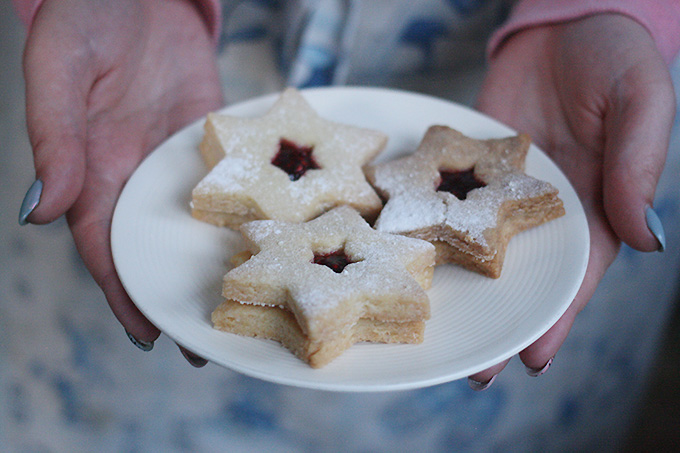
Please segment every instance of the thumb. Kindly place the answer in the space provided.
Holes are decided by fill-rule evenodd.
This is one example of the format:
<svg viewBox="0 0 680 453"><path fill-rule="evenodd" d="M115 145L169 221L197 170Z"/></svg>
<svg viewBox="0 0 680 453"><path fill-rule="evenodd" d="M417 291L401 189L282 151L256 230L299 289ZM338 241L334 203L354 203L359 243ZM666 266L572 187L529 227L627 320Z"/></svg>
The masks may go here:
<svg viewBox="0 0 680 453"><path fill-rule="evenodd" d="M29 137L33 152L36 179L42 182L43 187L39 202L28 215L27 221L38 224L49 223L64 214L76 200L81 190L85 175L86 123L86 100L90 84L82 68L81 57L68 50L79 48L61 32L49 37L49 32L36 23L27 41L24 53L24 71L26 87L26 118Z"/></svg>
<svg viewBox="0 0 680 453"><path fill-rule="evenodd" d="M648 208L652 208L655 191L665 163L675 111L675 98L670 77L665 66L653 68L645 63L644 67L629 71L617 85L605 117L606 135L603 183L603 198L606 215L616 235L631 247L643 251L662 250L662 227L648 224L647 217Z"/></svg>

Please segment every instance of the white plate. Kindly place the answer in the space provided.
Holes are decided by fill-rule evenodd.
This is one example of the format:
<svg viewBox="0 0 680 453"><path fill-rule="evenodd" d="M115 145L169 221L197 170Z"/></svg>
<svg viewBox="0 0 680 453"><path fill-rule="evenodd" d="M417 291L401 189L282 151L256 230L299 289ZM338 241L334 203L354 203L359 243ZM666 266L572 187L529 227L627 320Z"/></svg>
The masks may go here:
<svg viewBox="0 0 680 453"><path fill-rule="evenodd" d="M124 188L115 212L112 230L113 257L122 282L137 306L152 322L173 340L212 362L261 379L308 388L344 391L381 391L423 387L462 378L509 358L536 340L556 322L570 304L583 279L588 258L589 238L585 215L576 194L561 171L533 145L527 157L527 173L550 182L558 188L565 205L566 216L515 236L508 247L502 277L495 281L449 265L437 268L430 293L432 318L428 321L423 345L357 344L323 369L312 369L275 342L241 337L212 329L209 314L221 302L220 291L229 256L243 248L239 233L200 222L190 216L190 191L207 172L196 148L202 136L202 119L171 137L144 161ZM326 88L302 91L306 99L325 118L387 132L390 142L378 160L390 159L413 151L430 124L445 124L475 138L501 137L515 134L511 129L473 110L440 99L393 90L364 88ZM241 116L258 116L266 111L277 96L270 95L226 108L223 112Z"/></svg>

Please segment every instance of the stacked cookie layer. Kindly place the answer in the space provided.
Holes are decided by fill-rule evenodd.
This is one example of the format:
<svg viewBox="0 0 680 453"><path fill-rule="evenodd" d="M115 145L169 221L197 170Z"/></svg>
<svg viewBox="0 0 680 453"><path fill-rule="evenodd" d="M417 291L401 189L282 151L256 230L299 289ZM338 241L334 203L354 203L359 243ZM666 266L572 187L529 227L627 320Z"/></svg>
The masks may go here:
<svg viewBox="0 0 680 453"><path fill-rule="evenodd" d="M424 241L375 231L356 211L349 207L338 207L305 224L276 221L254 221L243 225L241 229L252 257L226 274L222 294L226 300L213 314L212 319L216 328L238 334L277 340L313 367L322 367L356 342L365 341L391 343L417 343L423 341L424 321L430 317L429 299L425 290L430 287L433 273L435 251L432 245Z"/></svg>

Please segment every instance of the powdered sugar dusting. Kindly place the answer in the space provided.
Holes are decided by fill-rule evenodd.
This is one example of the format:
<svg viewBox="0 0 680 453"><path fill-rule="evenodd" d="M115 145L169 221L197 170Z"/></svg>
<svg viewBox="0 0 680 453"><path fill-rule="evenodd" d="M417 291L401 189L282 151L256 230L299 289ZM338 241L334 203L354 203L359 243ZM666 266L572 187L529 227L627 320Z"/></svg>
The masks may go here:
<svg viewBox="0 0 680 453"><path fill-rule="evenodd" d="M429 129L416 153L397 160L378 165L373 172L372 183L389 198L376 223L376 230L407 234L426 230L439 231L443 228L447 230L457 232L456 237L463 237L469 242L473 242L484 248L490 247L485 234L498 226L498 213L505 202L537 199L547 194L557 194L556 189L550 184L527 175L522 170L528 144L523 137L484 141L469 139L453 129L436 126ZM476 178L484 182L485 186L470 190L465 200L460 200L454 194L437 190L440 179L439 172L443 169L452 171L469 169L474 168ZM490 249L487 254L492 257L496 252Z"/></svg>
<svg viewBox="0 0 680 453"><path fill-rule="evenodd" d="M333 332L338 332L367 314L379 318L430 316L426 293L407 269L415 266L421 272L434 265L434 246L424 241L375 231L351 208L340 206L313 220L302 224L286 223L278 221L257 221L244 224L241 229L245 237L261 250L248 261L225 275L224 297L231 298L249 291L255 295L270 294L275 298L287 293L286 304L295 314L302 327L310 337L329 335ZM324 254L342 249L352 260L339 274L325 266L313 263L313 254ZM240 300L245 303L280 304L282 300ZM410 307L407 311L395 309L395 305ZM245 291L244 287L257 289Z"/></svg>
<svg viewBox="0 0 680 453"><path fill-rule="evenodd" d="M201 181L194 192L193 206L210 212L215 204L221 209L225 206L233 206L232 199L247 200L248 210L266 218L297 222L301 222L314 217L334 206L348 204L356 207L366 214L374 214L382 207L378 196L367 181L361 169L382 150L387 140L386 136L380 132L332 122L319 117L296 90L287 89L264 116L257 118L238 118L214 114L209 116L218 137L210 143L219 142L226 157ZM312 148L312 155L320 168L307 170L298 180L291 180L286 172L271 163L278 150L281 140L287 140L300 146ZM202 200L195 196L205 194Z"/></svg>
<svg viewBox="0 0 680 453"><path fill-rule="evenodd" d="M218 191L231 192L243 190L248 187L253 180L252 175L257 163L250 157L246 156L244 157L226 157L216 165L213 169L199 184L196 189L198 191Z"/></svg>

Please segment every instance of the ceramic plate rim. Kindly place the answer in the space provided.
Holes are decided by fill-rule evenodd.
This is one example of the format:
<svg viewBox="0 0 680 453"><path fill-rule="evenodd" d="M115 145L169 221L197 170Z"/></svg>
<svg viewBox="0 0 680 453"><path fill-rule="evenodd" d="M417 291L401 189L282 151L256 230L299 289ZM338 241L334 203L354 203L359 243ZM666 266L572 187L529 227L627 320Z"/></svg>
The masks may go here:
<svg viewBox="0 0 680 453"><path fill-rule="evenodd" d="M166 256L168 246L178 255L200 261L200 252L170 244L148 244L154 231L181 234L173 216L168 223L161 206L152 205L154 194L148 194L149 176L158 177L160 192L174 190L173 196L187 202L186 211L188 231L234 239L230 233L214 233L214 227L191 218L188 207L189 190L201 175L182 173L186 168L175 169L172 164L180 158L194 165L201 159L196 147L202 132L203 117L171 136L147 157L126 184L115 209L112 226L111 243L114 261L123 285L141 312L174 341L217 364L250 376L282 384L321 390L364 392L413 389L443 383L464 377L515 355L542 335L558 320L571 303L584 277L589 253L589 234L584 211L573 188L558 167L536 146L531 146L527 161L527 173L546 178L558 187L567 209L567 216L547 224L555 228L565 223L574 231L569 231L569 248L555 246L556 251L569 251L560 259L569 261L569 272L560 288L560 300L547 307L529 306L537 312L532 331L521 334L513 332L513 344L479 346L475 359L467 358L464 366L446 363L446 352L440 353L443 365L430 373L407 373L403 376L381 376L379 368L375 376L353 379L341 372L354 366L354 361L380 352L397 357L403 354L418 362L412 348L427 348L428 334L431 318L426 329L426 342L422 345L356 345L331 364L320 370L312 370L278 345L263 340L239 337L214 330L205 319L194 319L193 315L177 320L184 307L180 301L159 302L153 299L153 287L161 294L171 279L158 275L162 266L153 263L162 259L179 261L178 256ZM386 88L354 87L302 89L303 94L322 117L348 123L362 119L379 124L384 120L374 115L381 113L395 123L403 122L398 130L385 131L391 136L388 148L380 158L393 157L412 148L420 140L426 124L434 124L428 115L448 113L440 122L479 138L513 135L512 129L470 108L432 96ZM281 357L279 365L225 357L217 347L226 340L213 340L216 335L228 336L229 351L260 350ZM279 94L272 93L224 108L219 112L236 115L253 116L265 112ZM509 249L531 246L531 230L522 240L512 239ZM437 269L434 284L448 285L450 272ZM401 120L406 113L394 113L395 107L405 105L420 107ZM475 281L478 277L462 270L466 277L456 277L460 282ZM454 124L446 119L457 117L466 118L466 124ZM140 255L141 250L150 250L157 255L154 259ZM347 105L360 105L362 110L353 115ZM433 319L438 310L446 311L433 303ZM415 130L421 130L420 136L413 136ZM372 127L376 125L362 123L357 125ZM396 139L396 148L388 149ZM140 259L147 264L141 269ZM233 251L233 243L225 249Z"/></svg>

